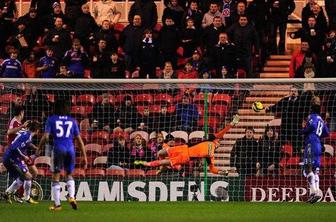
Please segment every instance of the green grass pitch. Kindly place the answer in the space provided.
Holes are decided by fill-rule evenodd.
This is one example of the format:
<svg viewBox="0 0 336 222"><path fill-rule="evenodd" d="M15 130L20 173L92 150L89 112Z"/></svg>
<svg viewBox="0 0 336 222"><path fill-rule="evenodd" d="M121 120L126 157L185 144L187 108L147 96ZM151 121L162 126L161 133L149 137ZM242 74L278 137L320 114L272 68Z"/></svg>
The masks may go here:
<svg viewBox="0 0 336 222"><path fill-rule="evenodd" d="M7 204L1 201L0 206L0 221L7 222L17 221L28 222L50 222L54 221L65 222L91 222L100 221L105 222L112 221L121 222L125 221L138 222L166 222L181 222L186 221L190 222L201 221L209 221L213 222L218 221L224 222L237 221L246 221L251 222L256 221L261 222L265 221L298 222L331 222L336 221L336 205L331 203L319 203L314 205L302 203L258 203L236 202L232 203L214 202L114 202L79 202L79 209L75 212L67 203L63 203L63 210L58 212L52 212L48 211L48 207L52 202L43 202L37 205L17 204Z"/></svg>

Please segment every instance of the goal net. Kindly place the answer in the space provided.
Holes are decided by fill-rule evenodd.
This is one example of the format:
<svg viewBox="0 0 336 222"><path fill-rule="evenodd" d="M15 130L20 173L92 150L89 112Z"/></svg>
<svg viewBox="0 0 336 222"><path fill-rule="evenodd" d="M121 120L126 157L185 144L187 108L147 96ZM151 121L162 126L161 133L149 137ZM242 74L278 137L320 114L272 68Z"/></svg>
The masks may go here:
<svg viewBox="0 0 336 222"><path fill-rule="evenodd" d="M7 135L8 124L14 116L15 106L24 106L25 114L22 124L25 120L37 120L44 124L46 119L52 112L54 102L61 98L71 105L71 115L77 120L88 157L88 169L83 169L80 150L76 149L76 166L73 173L76 183L76 199L85 201L210 201L305 201L309 195L309 188L302 174L303 148L302 123L309 115L312 98L319 97L322 110L322 116L332 132L328 138L323 139L323 153L321 157L320 182L321 201L334 201L335 189L335 164L334 149L336 141L335 130L335 84L322 82L304 83L299 80L292 82L275 83L270 80L255 80L251 81L225 80L162 81L124 80L90 82L73 80L63 81L26 80L27 82L5 82L1 85L0 114L0 153L2 157L7 147ZM184 152L159 158L179 163L164 167L156 166L144 166L142 161L158 161L158 154L164 150L170 155L170 148L187 144L188 150L203 141L212 141L215 134L230 124L235 114L240 115L240 122L219 138L215 146L208 149L214 159L198 157ZM51 199L50 191L53 144L51 138L40 155L34 159L39 172L35 180L42 188L33 190L35 196L47 200ZM0 192L2 193L11 182L4 167L0 165ZM227 175L216 174L208 167L211 162L222 172L227 172ZM67 195L66 184L62 183L61 199L65 200ZM256 102L261 102L264 107L251 107ZM33 142L38 145L41 134ZM42 190L44 195L37 194Z"/></svg>

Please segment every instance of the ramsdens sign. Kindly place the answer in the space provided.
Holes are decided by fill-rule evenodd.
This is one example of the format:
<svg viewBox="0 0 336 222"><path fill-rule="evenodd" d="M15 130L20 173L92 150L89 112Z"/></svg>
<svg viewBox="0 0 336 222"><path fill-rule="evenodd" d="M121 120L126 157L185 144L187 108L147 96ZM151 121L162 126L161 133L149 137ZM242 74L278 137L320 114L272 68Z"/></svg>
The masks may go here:
<svg viewBox="0 0 336 222"><path fill-rule="evenodd" d="M247 177L245 183L245 201L260 202L264 201L271 202L278 202L282 201L293 202L298 202L305 201L309 195L309 189L306 181L304 177ZM320 190L319 192L321 197L320 202L335 202L335 177L324 177L320 176Z"/></svg>

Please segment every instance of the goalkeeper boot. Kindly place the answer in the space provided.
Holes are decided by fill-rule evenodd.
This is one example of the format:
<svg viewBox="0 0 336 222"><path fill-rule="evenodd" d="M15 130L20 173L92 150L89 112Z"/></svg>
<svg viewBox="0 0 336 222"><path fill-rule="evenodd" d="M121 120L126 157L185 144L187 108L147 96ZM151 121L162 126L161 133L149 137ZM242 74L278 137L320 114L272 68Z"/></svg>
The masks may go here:
<svg viewBox="0 0 336 222"><path fill-rule="evenodd" d="M134 161L134 165L144 165L148 162L145 161L138 160Z"/></svg>
<svg viewBox="0 0 336 222"><path fill-rule="evenodd" d="M54 206L50 206L49 209L51 211L61 211L62 210L62 206L60 205L57 206L53 205Z"/></svg>
<svg viewBox="0 0 336 222"><path fill-rule="evenodd" d="M34 200L34 199L30 197L29 199L25 201L27 203L32 204L36 204L40 203Z"/></svg>
<svg viewBox="0 0 336 222"><path fill-rule="evenodd" d="M316 196L315 194L313 198L310 202L311 204L315 204L314 203L318 202L318 200L322 197L320 196L316 194Z"/></svg>
<svg viewBox="0 0 336 222"><path fill-rule="evenodd" d="M77 202L75 198L73 198L69 197L68 200L68 201L70 204L72 208L72 209L77 210Z"/></svg>
<svg viewBox="0 0 336 222"><path fill-rule="evenodd" d="M10 204L14 203L13 202L13 194L8 192L5 192L3 195L4 199Z"/></svg>

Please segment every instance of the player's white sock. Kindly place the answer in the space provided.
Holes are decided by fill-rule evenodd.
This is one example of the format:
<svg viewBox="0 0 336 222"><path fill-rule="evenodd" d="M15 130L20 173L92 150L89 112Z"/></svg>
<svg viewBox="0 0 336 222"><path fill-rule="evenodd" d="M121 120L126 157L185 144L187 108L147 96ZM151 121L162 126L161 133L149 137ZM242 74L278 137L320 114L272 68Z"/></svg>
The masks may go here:
<svg viewBox="0 0 336 222"><path fill-rule="evenodd" d="M16 191L22 186L23 182L18 178L15 180L14 180L10 187L7 188L6 192L9 193L14 193Z"/></svg>
<svg viewBox="0 0 336 222"><path fill-rule="evenodd" d="M317 191L315 181L315 176L313 172L310 172L307 176L309 187L310 185L311 194L316 194Z"/></svg>
<svg viewBox="0 0 336 222"><path fill-rule="evenodd" d="M317 192L318 194L319 190L319 180L320 182L319 178L319 174L317 173L314 174L315 178L315 184Z"/></svg>
<svg viewBox="0 0 336 222"><path fill-rule="evenodd" d="M60 204L60 190L61 188L59 182L53 182L52 185L52 193L54 200L55 206L59 206Z"/></svg>
<svg viewBox="0 0 336 222"><path fill-rule="evenodd" d="M31 180L25 180L24 183L24 196L25 200L29 200L30 199L30 195L32 182Z"/></svg>
<svg viewBox="0 0 336 222"><path fill-rule="evenodd" d="M75 183L73 179L69 180L67 182L67 187L68 193L70 198L74 198L75 192Z"/></svg>

